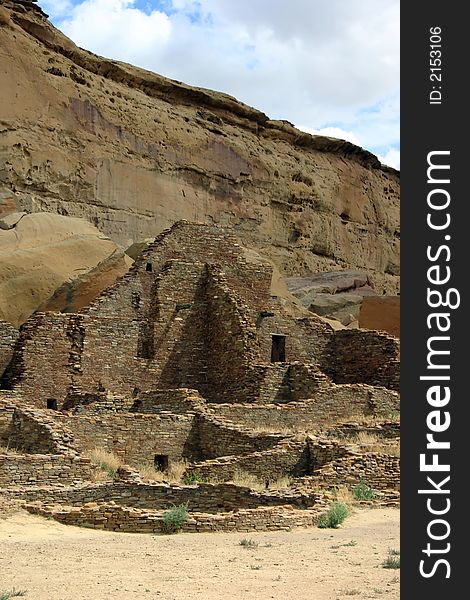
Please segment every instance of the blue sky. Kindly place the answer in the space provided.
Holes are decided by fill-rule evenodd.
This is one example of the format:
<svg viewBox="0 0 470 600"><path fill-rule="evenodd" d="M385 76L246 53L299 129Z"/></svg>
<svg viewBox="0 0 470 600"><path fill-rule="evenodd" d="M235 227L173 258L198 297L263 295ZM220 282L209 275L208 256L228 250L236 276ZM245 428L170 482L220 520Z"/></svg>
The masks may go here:
<svg viewBox="0 0 470 600"><path fill-rule="evenodd" d="M80 46L102 55L134 64L187 83L226 92L261 110L273 119L287 119L302 130L347 139L372 151L386 164L399 168L399 0L203 0L39 0L39 4L50 14L51 20Z"/></svg>

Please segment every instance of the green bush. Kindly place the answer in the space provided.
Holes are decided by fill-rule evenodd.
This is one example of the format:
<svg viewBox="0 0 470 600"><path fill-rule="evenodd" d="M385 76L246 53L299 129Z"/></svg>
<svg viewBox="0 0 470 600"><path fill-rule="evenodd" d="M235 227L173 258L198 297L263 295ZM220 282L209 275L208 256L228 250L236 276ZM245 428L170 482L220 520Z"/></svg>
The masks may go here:
<svg viewBox="0 0 470 600"><path fill-rule="evenodd" d="M353 490L353 494L356 500L372 500L375 496L373 489L364 482L360 482L355 486Z"/></svg>
<svg viewBox="0 0 470 600"><path fill-rule="evenodd" d="M172 504L172 507L163 514L163 531L166 533L174 533L180 530L185 522L187 521L189 516L188 509L188 504L184 503L177 506Z"/></svg>
<svg viewBox="0 0 470 600"><path fill-rule="evenodd" d="M383 562L382 565L384 568L391 569L399 569L400 567L400 551L393 549L389 549L388 556Z"/></svg>
<svg viewBox="0 0 470 600"><path fill-rule="evenodd" d="M187 485L189 485L203 481L202 480L202 478L200 474L194 471L186 472L183 478L183 483Z"/></svg>
<svg viewBox="0 0 470 600"><path fill-rule="evenodd" d="M349 513L349 509L347 505L341 502L335 501L330 506L326 514L322 515L319 520L318 525L319 528L336 528L345 520Z"/></svg>

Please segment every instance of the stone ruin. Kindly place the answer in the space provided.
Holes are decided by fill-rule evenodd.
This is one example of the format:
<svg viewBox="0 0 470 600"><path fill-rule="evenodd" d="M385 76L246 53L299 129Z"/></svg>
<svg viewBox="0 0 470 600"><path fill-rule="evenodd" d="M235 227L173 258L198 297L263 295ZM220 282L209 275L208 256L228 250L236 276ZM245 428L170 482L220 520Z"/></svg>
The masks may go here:
<svg viewBox="0 0 470 600"><path fill-rule="evenodd" d="M352 442L362 431L388 442L399 437L399 424L391 418L399 411L399 341L383 332L347 329L336 331L320 317L300 311L286 299L271 295L272 267L262 260L254 261L231 233L218 227L181 221L159 235L137 258L130 271L79 313L36 313L18 331L0 322L0 485L3 498L20 500L28 510L72 524L123 531L161 532L163 512L170 506L187 502L190 518L184 526L185 531L274 529L313 525L336 488L364 482L375 490L377 502L397 504L399 491L399 457L381 451L365 451ZM124 464L110 481L94 481L98 467L87 457L95 446L117 455ZM141 465L152 465L165 476L172 464L185 460L185 485L148 481L139 472ZM240 473L266 484L259 490L236 482ZM271 482L287 476L290 484L281 489L271 489Z"/></svg>

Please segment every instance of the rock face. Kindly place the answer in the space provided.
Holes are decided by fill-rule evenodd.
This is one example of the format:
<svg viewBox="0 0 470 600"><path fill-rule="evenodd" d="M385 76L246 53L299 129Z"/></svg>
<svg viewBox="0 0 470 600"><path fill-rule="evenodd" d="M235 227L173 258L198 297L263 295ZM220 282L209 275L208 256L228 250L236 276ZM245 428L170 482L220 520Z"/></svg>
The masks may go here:
<svg viewBox="0 0 470 600"><path fill-rule="evenodd" d="M400 337L400 296L382 296L380 297L372 297L364 298L359 313L359 327L384 331L398 338Z"/></svg>
<svg viewBox="0 0 470 600"><path fill-rule="evenodd" d="M31 1L0 0L3 16L0 22L0 184L13 191L20 211L34 212L45 211L85 218L123 247L155 235L179 219L231 226L246 245L271 259L283 274L298 275L349 267L367 272L377 290L397 293L399 268L399 173L381 165L375 156L348 142L301 133L286 121L276 121L222 93L195 88L119 62L102 58L78 48L47 21L45 14Z"/></svg>
<svg viewBox="0 0 470 600"><path fill-rule="evenodd" d="M21 216L9 230L0 230L0 318L16 326L21 325L36 309L74 311L90 303L99 293L127 271L132 260L124 254L114 242L102 234L92 225L83 219L72 218L49 213L35 213ZM15 221L15 213L11 213L11 222Z"/></svg>
<svg viewBox="0 0 470 600"><path fill-rule="evenodd" d="M328 272L306 277L294 277L286 279L286 285L289 292L308 310L322 316L336 319L344 325L358 325L358 319L364 297L371 296L377 296L377 291L371 287L368 275L363 272L351 270L339 270L332 272Z"/></svg>

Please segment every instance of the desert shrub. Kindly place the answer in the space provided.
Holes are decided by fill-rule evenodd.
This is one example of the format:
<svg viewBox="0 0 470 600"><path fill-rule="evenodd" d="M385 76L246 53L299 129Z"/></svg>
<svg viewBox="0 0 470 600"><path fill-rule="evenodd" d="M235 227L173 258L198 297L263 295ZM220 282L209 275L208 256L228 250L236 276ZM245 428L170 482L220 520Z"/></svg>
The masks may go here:
<svg viewBox="0 0 470 600"><path fill-rule="evenodd" d="M357 500L372 500L375 496L373 489L364 482L360 482L355 486L353 490L354 498Z"/></svg>
<svg viewBox="0 0 470 600"><path fill-rule="evenodd" d="M345 520L349 513L349 509L347 505L341 502L335 501L330 506L326 514L322 515L319 520L318 525L319 528L336 528Z"/></svg>
<svg viewBox="0 0 470 600"><path fill-rule="evenodd" d="M239 545L240 545L246 548L254 548L258 547L258 542L257 542L250 538L244 538L240 540Z"/></svg>
<svg viewBox="0 0 470 600"><path fill-rule="evenodd" d="M190 472L185 473L183 477L183 483L187 485L189 485L197 483L202 481L202 478L200 474L194 471L190 471Z"/></svg>
<svg viewBox="0 0 470 600"><path fill-rule="evenodd" d="M172 504L172 507L163 514L163 531L166 533L175 533L181 529L183 525L188 519L189 515L188 510L188 503L184 503L177 506Z"/></svg>
<svg viewBox="0 0 470 600"><path fill-rule="evenodd" d="M399 569L400 567L400 551L398 550L393 549L389 549L387 558L383 561L382 565L384 568L391 569Z"/></svg>

